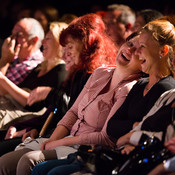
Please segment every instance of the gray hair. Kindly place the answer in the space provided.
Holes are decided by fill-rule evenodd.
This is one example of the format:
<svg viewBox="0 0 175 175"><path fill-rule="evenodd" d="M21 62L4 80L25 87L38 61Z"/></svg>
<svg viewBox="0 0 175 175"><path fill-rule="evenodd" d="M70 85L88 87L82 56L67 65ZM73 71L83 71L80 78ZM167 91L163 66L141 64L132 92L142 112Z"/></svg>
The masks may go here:
<svg viewBox="0 0 175 175"><path fill-rule="evenodd" d="M39 48L40 48L42 44L42 40L44 39L44 31L42 26L41 25L36 19L32 18L24 18L19 21L24 21L29 24L30 24L30 27L28 27L26 32L28 33L29 37L28 39L31 39L37 36L38 38L38 42L37 40L36 47Z"/></svg>
<svg viewBox="0 0 175 175"><path fill-rule="evenodd" d="M118 10L122 11L120 18L120 20L123 24L127 25L129 23L133 24L131 25L133 26L135 22L136 18L135 12L128 6L127 5L119 4L111 4L113 5L108 5L107 8L107 10L111 11Z"/></svg>

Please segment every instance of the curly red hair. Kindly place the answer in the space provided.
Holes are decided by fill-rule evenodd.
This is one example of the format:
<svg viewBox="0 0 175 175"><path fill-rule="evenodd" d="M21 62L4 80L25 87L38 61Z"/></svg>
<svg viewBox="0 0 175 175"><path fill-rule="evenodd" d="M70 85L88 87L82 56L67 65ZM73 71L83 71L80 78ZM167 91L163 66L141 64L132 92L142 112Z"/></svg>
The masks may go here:
<svg viewBox="0 0 175 175"><path fill-rule="evenodd" d="M77 18L71 22L69 26L64 30L62 32L60 36L60 44L64 47L67 43L67 38L70 34L73 38L78 39L82 41L83 47L83 48L80 54L79 65L75 68L78 70L84 70L91 73L97 68L103 65L115 65L116 63L115 64L116 55L117 51L114 43L110 40L105 31L105 25L102 20L100 16L92 13L91 14L87 14L78 18Z"/></svg>

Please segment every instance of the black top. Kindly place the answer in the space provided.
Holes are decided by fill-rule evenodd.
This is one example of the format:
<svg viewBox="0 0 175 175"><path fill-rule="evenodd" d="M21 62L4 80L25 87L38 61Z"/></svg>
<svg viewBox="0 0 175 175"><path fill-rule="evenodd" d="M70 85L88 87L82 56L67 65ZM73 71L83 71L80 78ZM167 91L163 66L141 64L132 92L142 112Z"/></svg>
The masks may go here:
<svg viewBox="0 0 175 175"><path fill-rule="evenodd" d="M165 132L167 128L168 125L172 123L172 110L173 108L171 106L173 102L171 103L170 104L166 106L162 106L156 113L144 120L143 124L142 122L141 130L149 131L154 132L159 132L163 131Z"/></svg>
<svg viewBox="0 0 175 175"><path fill-rule="evenodd" d="M135 121L141 121L143 117L147 114L162 93L173 88L175 88L175 81L172 76L168 76L168 77L163 78L154 85L144 97L143 94L144 89L148 82L149 78L143 78L136 83L131 90L128 95L122 106L117 110L113 117L109 120L107 128L107 134L112 137L116 139L117 139L131 130L133 125Z"/></svg>
<svg viewBox="0 0 175 175"><path fill-rule="evenodd" d="M23 88L27 88L31 90L39 86L46 86L55 87L59 88L62 83L65 79L67 75L67 71L65 69L65 64L59 64L53 68L48 72L42 76L38 77L39 70L38 69L37 70L38 66L34 69L32 71L25 79L24 81L19 84L19 87Z"/></svg>
<svg viewBox="0 0 175 175"><path fill-rule="evenodd" d="M38 77L39 70L36 68L32 70L32 71L26 78L23 82L19 84L19 87L23 88L27 88L31 90L39 86L48 86L53 87L60 88L62 83L65 79L67 75L67 71L65 69L65 64L59 64L56 66L48 72L42 76ZM44 107L44 101L43 101L36 103L31 106L25 106L25 110L26 109L29 111L38 111Z"/></svg>

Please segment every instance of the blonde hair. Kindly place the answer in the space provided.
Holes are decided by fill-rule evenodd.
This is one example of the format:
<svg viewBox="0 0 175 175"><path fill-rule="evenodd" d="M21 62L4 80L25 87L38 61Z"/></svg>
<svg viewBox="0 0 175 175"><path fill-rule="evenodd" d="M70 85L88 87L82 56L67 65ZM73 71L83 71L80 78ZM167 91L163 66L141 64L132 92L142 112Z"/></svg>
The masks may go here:
<svg viewBox="0 0 175 175"><path fill-rule="evenodd" d="M52 68L53 67L54 67L62 61L62 47L59 42L59 38L62 31L64 29L68 27L68 24L67 24L63 22L52 22L51 24L50 22L49 31L51 31L56 42L57 42L58 50L57 56L56 56L54 61L53 62ZM48 62L49 61L45 60L41 63L41 67L38 69L43 70L47 68L47 66Z"/></svg>
<svg viewBox="0 0 175 175"><path fill-rule="evenodd" d="M150 22L145 25L142 30L144 30L148 31L152 33L152 36L159 44L161 46L167 45L169 47L168 58L167 60L169 68L172 74L174 73L173 68L172 62L173 58L173 49L175 45L175 28L173 24L166 20L161 19L157 19Z"/></svg>

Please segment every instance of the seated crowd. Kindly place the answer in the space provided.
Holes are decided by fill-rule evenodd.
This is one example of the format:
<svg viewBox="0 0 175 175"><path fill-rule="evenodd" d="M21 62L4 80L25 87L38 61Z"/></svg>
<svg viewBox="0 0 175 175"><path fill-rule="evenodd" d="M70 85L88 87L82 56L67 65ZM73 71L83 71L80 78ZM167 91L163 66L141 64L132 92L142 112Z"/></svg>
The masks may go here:
<svg viewBox="0 0 175 175"><path fill-rule="evenodd" d="M66 14L59 19L57 10L48 6L35 9L33 16L19 19L14 26L11 35L4 40L1 51L0 68L0 175L52 175L83 174L110 175L114 174L123 175L138 174L147 175L175 174L175 114L174 110L175 104L175 26L175 16L166 16L158 11L151 9L144 9L136 13L129 6L121 4L113 4L108 6L106 11L86 14L79 17L73 14ZM152 164L150 160L144 164L136 161L137 166L129 166L136 157L142 154L144 150L139 150L140 145L153 138L158 140L161 146L169 153L167 157L157 160ZM103 172L98 170L98 160L90 161L94 155L98 156L105 150L109 150L116 156L112 162L107 154L105 159L101 159ZM84 145L84 157L80 152ZM43 17L48 24L42 24ZM110 169L107 163L111 164ZM49 14L50 9L53 13ZM153 156L150 158L155 160Z"/></svg>

